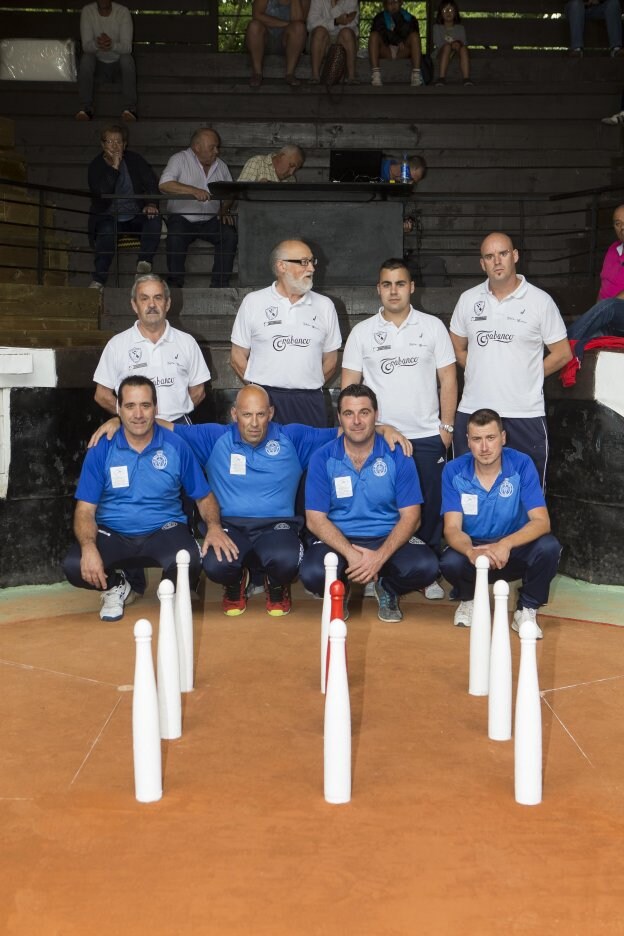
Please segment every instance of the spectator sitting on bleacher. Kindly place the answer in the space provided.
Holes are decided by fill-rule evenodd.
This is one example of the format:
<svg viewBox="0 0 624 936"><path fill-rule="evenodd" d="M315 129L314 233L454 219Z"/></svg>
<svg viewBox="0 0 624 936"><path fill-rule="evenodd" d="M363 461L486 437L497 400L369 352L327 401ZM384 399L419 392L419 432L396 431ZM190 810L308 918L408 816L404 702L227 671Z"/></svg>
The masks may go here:
<svg viewBox="0 0 624 936"><path fill-rule="evenodd" d="M136 75L134 60L132 56L133 24L129 10L124 5L106 0L98 0L86 5L81 12L80 28L82 52L78 72L78 85L80 108L76 115L76 120L87 121L93 118L93 93L96 74L108 81L121 77L124 108L121 115L124 120L133 121L137 119Z"/></svg>
<svg viewBox="0 0 624 936"><path fill-rule="evenodd" d="M161 192L170 196L192 196L192 198L169 200L167 207L167 239L166 244L169 285L181 288L184 284L186 257L190 244L198 238L214 245L214 258L210 285L217 288L228 287L238 241L229 204L212 197L209 187L213 182L233 181L228 167L219 157L221 141L219 134L211 128L200 128L193 134L189 148L173 155L169 160L160 178L159 187Z"/></svg>
<svg viewBox="0 0 624 936"><path fill-rule="evenodd" d="M309 0L253 0L252 19L247 28L245 42L251 58L252 72L250 87L258 88L262 83L262 70L265 51L271 54L284 54L286 61L286 82L291 86L297 86L301 83L294 73L300 57L304 49L307 35L306 20L309 7Z"/></svg>
<svg viewBox="0 0 624 936"><path fill-rule="evenodd" d="M583 53L584 31L586 21L593 19L603 19L606 25L611 57L621 54L622 38L622 13L620 0L568 0L565 4L565 11L570 29L570 45L569 54L574 57L581 57Z"/></svg>
<svg viewBox="0 0 624 936"><path fill-rule="evenodd" d="M408 12L402 9L402 0L383 0L384 9L375 16L372 22L368 48L372 76L371 85L382 86L381 71L379 65L380 59L401 59L412 58L411 87L418 87L423 85L421 70L421 47L418 20Z"/></svg>
<svg viewBox="0 0 624 936"><path fill-rule="evenodd" d="M470 64L465 31L457 4L452 0L441 0L436 15L435 23L433 27L433 42L439 69L439 74L435 84L442 87L446 82L446 73L451 57L454 53L458 56L460 69L464 85L468 86L473 84L470 78Z"/></svg>
<svg viewBox="0 0 624 936"><path fill-rule="evenodd" d="M359 37L359 7L358 0L311 0L307 23L307 28L311 38L310 46L311 66L311 83L318 83L320 79L321 64L331 43L344 47L346 55L347 83L357 83L356 74L356 59Z"/></svg>
<svg viewBox="0 0 624 936"><path fill-rule="evenodd" d="M161 230L161 218L157 199L147 200L136 200L137 195L156 195L158 191L157 178L148 162L137 153L127 150L128 136L127 127L120 125L110 125L103 129L100 139L102 151L90 164L88 170L88 184L93 197L89 219L89 241L95 252L95 269L90 288L102 289L106 281L111 263L116 251L117 234L129 232L140 236L137 274L151 273L154 254L158 248ZM114 194L121 197L114 199L107 199L102 196Z"/></svg>
<svg viewBox="0 0 624 936"><path fill-rule="evenodd" d="M304 165L305 155L300 147L295 144L286 144L275 154L256 155L247 160L242 169L237 181L254 182L296 182L295 173Z"/></svg>
<svg viewBox="0 0 624 936"><path fill-rule="evenodd" d="M613 223L617 240L610 245L605 255L601 272L601 282L596 304L576 320L567 329L568 338L579 343L574 348L575 356L582 360L585 342L595 338L610 335L620 336L624 333L624 204L615 209L613 216Z"/></svg>

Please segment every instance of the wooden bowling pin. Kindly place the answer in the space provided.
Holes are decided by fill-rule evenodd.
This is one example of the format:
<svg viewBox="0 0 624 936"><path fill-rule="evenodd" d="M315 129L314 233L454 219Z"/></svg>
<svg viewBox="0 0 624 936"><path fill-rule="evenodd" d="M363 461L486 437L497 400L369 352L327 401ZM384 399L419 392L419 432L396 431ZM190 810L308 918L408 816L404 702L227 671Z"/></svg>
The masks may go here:
<svg viewBox="0 0 624 936"><path fill-rule="evenodd" d="M476 576L473 611L470 638L469 695L483 696L488 694L489 680L490 651L491 631L491 615L489 598L488 579L489 561L487 557L481 555L476 558Z"/></svg>
<svg viewBox="0 0 624 936"><path fill-rule="evenodd" d="M519 630L521 653L516 699L515 716L515 801L524 805L538 805L542 799L542 729L541 710L536 653L536 644L539 634L537 623L528 620L522 622Z"/></svg>
<svg viewBox="0 0 624 936"><path fill-rule="evenodd" d="M509 583L499 580L493 585L494 599L494 612L490 658L488 707L488 735L490 739L501 741L509 740L512 735L512 678L511 655L508 613Z"/></svg>
<svg viewBox="0 0 624 936"><path fill-rule="evenodd" d="M158 698L151 650L152 626L146 619L140 619L135 623L134 632L136 647L132 718L135 789L136 799L140 802L152 802L160 800L162 796L162 769Z"/></svg>
<svg viewBox="0 0 624 936"><path fill-rule="evenodd" d="M324 694L326 690L326 677L327 655L329 625L331 617L331 599L329 590L331 585L337 578L338 557L335 553L329 552L324 556L325 578L321 624L321 692Z"/></svg>
<svg viewBox="0 0 624 936"><path fill-rule="evenodd" d="M177 639L180 673L180 688L182 692L189 692L193 690L194 682L194 666L193 625L189 578L190 555L187 550L183 549L176 554L177 572L177 581L175 595L175 624Z"/></svg>
<svg viewBox="0 0 624 936"><path fill-rule="evenodd" d="M334 804L341 804L349 802L351 798L351 721L345 645L347 630L344 620L334 619L329 624L329 641L330 649L326 691L324 726L324 795L327 802Z"/></svg>
<svg viewBox="0 0 624 936"><path fill-rule="evenodd" d="M172 581L162 580L158 589L158 597L160 601L160 616L157 655L157 684L160 724L160 735L162 739L175 739L180 737L182 733L180 682L180 671L174 614L174 587Z"/></svg>

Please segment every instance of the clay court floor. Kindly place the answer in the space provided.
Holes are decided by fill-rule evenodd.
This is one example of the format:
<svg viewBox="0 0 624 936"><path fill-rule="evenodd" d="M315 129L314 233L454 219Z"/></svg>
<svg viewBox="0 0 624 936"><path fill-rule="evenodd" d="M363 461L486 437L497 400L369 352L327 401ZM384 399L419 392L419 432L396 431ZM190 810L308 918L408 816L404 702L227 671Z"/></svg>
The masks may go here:
<svg viewBox="0 0 624 936"><path fill-rule="evenodd" d="M93 612L94 597L84 592L68 601L54 597L17 607L0 625L1 720L0 805L0 933L12 936L84 936L88 934L246 936L406 936L410 934L562 934L624 934L624 628L557 618L542 619L546 638L538 644L544 739L544 801L537 808L516 805L513 793L513 744L487 740L487 700L467 695L469 632L451 626L453 605L415 596L404 601L405 621L398 626L379 623L374 599L355 605L347 628L353 732L353 802L332 807L323 800L323 698L319 691L319 633L321 604L295 588L296 608L288 618L268 619L259 597L236 622L222 617L215 589L194 605L196 690L184 698L184 734L178 742L163 742L165 795L158 804L141 805L134 799L131 730L134 643L131 627L140 616L157 622L157 603L152 585L145 599L129 608L122 623L104 625ZM513 634L514 692L520 644Z"/></svg>

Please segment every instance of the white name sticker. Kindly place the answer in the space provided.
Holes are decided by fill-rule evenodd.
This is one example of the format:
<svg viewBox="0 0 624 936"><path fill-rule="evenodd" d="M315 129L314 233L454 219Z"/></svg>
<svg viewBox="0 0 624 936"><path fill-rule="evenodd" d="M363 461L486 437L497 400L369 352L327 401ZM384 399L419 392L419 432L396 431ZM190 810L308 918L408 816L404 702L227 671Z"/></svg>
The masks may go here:
<svg viewBox="0 0 624 936"><path fill-rule="evenodd" d="M120 466L111 466L110 470L111 482L113 488L117 488L128 487L129 485L128 471L127 466L124 465Z"/></svg>
<svg viewBox="0 0 624 936"><path fill-rule="evenodd" d="M334 478L336 495L338 498L353 497L352 485L352 481L350 476L346 476Z"/></svg>
<svg viewBox="0 0 624 936"><path fill-rule="evenodd" d="M478 515L478 496L475 494L462 493L461 498L462 512L467 515Z"/></svg>
<svg viewBox="0 0 624 936"><path fill-rule="evenodd" d="M230 475L246 475L246 456L236 453L232 453L230 463Z"/></svg>

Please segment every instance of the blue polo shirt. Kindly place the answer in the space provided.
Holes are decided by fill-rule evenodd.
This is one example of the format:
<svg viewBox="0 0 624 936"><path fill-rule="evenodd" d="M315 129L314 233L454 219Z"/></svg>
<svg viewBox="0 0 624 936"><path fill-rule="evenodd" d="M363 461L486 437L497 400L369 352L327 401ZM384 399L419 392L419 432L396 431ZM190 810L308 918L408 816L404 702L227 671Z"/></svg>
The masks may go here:
<svg viewBox="0 0 624 936"><path fill-rule="evenodd" d="M372 453L359 471L355 469L345 450L343 436L326 445L311 457L306 483L306 509L323 512L346 537L375 538L387 536L399 521L399 509L422 503L423 499L414 461L397 446L393 453L382 436L376 435Z"/></svg>
<svg viewBox="0 0 624 936"><path fill-rule="evenodd" d="M212 489L220 505L222 516L248 518L290 518L294 516L297 487L314 451L336 437L337 429L318 429L298 424L282 425L270 421L264 440L254 446L242 440L237 424L175 425L174 432L188 443L204 467Z"/></svg>
<svg viewBox="0 0 624 936"><path fill-rule="evenodd" d="M84 461L75 496L77 500L97 505L96 522L124 535L133 536L146 535L160 528L167 522L187 523L181 501L181 487L193 499L203 498L211 492L199 464L188 446L174 435L155 424L152 441L141 453L137 452L128 445L123 428L119 429L110 441L103 437L96 447L89 449Z"/></svg>
<svg viewBox="0 0 624 936"><path fill-rule="evenodd" d="M546 506L537 471L530 457L513 449L503 448L500 474L489 492L483 488L475 473L475 462L471 453L467 453L449 462L443 469L442 482L442 514L449 512L458 512L463 514L462 528L473 540L496 541L522 528L528 521L528 510Z"/></svg>

